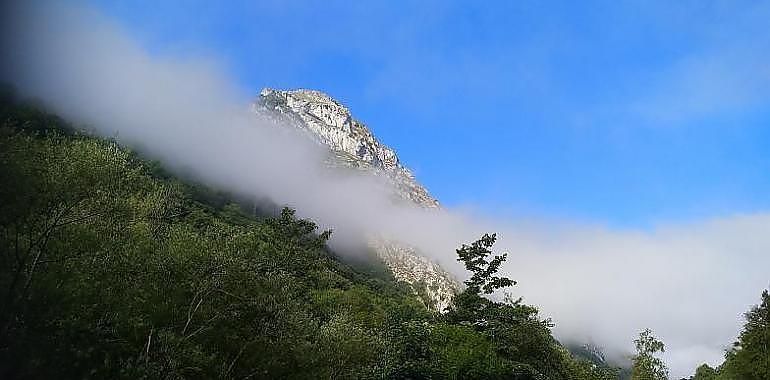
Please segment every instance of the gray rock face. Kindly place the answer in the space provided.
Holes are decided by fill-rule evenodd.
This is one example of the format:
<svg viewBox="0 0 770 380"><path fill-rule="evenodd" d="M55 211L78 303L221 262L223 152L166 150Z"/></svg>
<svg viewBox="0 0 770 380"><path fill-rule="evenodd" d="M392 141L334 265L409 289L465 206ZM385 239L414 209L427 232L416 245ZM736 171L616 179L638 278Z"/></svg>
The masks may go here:
<svg viewBox="0 0 770 380"><path fill-rule="evenodd" d="M392 149L380 143L364 124L353 118L349 110L341 104L324 93L312 90L295 90L287 91L264 89L252 107L254 111L279 121L276 125L292 125L306 132L307 136L330 150L332 159L328 163L333 166L349 168L364 171L372 175L383 176L392 183L396 193L394 198L425 208L436 208L440 205L415 178L409 169L403 166ZM433 310L442 311L459 289L459 283L438 265L413 248L401 243L372 238L370 244L391 270L396 278L411 285L415 291Z"/></svg>

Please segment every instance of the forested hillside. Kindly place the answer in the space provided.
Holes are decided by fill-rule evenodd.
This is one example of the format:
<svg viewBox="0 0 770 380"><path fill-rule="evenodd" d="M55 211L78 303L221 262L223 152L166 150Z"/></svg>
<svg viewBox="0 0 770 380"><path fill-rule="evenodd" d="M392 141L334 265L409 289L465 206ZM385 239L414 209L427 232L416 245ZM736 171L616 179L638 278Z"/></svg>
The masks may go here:
<svg viewBox="0 0 770 380"><path fill-rule="evenodd" d="M469 279L445 314L434 314L407 284L398 282L374 256L363 251L357 260L338 256L325 245L331 231L319 232L313 222L296 218L291 208L269 213L234 195L168 174L160 163L149 161L124 146L77 129L32 104L20 102L5 93L0 108L0 378L167 378L504 379L618 379L619 370L576 358L551 335L551 323L539 316L536 308L511 299L495 303L485 296L515 283L496 274L506 256L493 254L494 234L456 250L469 272ZM768 370L768 292L763 293L762 303L748 312L746 327L721 368L700 367L694 379L763 379ZM665 365L652 355L664 347L646 332L640 338L633 371L636 378L658 373L665 377Z"/></svg>
<svg viewBox="0 0 770 380"><path fill-rule="evenodd" d="M311 221L297 219L289 208L275 216L257 215L230 195L176 179L123 146L77 130L56 117L5 95L2 102L0 137L0 244L2 303L0 319L0 378L439 378L586 379L614 378L614 371L575 359L551 335L548 322L539 318L536 309L516 302L493 303L482 295L508 282L493 276L500 259L489 258L492 236L472 246L473 257L466 254L473 281L446 315L432 314L405 284L396 282L377 262L346 262L329 250L325 244L330 232L319 232Z"/></svg>
<svg viewBox="0 0 770 380"><path fill-rule="evenodd" d="M745 315L746 322L737 340L730 349L726 351L725 361L715 369L705 364L699 367L691 380L761 380L770 379L770 293L766 290L761 293L760 303L752 307Z"/></svg>

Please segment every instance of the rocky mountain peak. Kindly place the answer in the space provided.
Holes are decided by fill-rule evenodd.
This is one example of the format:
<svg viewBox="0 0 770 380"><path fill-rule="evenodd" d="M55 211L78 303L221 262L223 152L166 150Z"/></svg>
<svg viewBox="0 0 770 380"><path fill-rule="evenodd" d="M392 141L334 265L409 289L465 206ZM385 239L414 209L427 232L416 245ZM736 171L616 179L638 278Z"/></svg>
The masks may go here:
<svg viewBox="0 0 770 380"><path fill-rule="evenodd" d="M440 205L415 178L411 171L402 164L394 150L378 141L366 125L354 118L349 109L328 95L319 91L302 89L288 90L263 89L252 107L254 111L277 121L276 125L291 125L306 133L310 139L329 149L332 159L327 164L363 171L369 174L384 177L392 183L398 200L413 203L416 207L435 208ZM417 294L434 310L441 311L447 306L460 287L457 281L437 264L411 247L402 243L373 238L369 244L391 270L396 278L411 285Z"/></svg>
<svg viewBox="0 0 770 380"><path fill-rule="evenodd" d="M273 112L279 114L301 129L305 130L312 139L327 147L338 156L338 163L343 162L345 166L372 171L376 174L385 174L392 182L402 198L413 202L421 207L438 207L438 201L430 195L426 189L418 183L410 170L402 165L394 150L379 142L365 124L353 118L349 110L343 105L326 94L319 91L302 89L285 91L270 89L263 89L255 106L258 112Z"/></svg>

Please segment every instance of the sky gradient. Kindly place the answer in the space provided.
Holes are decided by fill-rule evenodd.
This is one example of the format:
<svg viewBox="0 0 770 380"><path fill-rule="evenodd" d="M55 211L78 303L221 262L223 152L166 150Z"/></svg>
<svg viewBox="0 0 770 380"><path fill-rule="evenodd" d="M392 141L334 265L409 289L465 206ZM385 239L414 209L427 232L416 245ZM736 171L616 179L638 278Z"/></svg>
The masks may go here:
<svg viewBox="0 0 770 380"><path fill-rule="evenodd" d="M245 97L256 96L261 87L318 89L343 102L386 144L394 148L404 162L442 203L451 206L469 206L500 216L579 221L628 228L646 227L770 210L770 35L766 28L770 6L748 1L617 2L599 1L578 6L573 2L552 2L338 1L287 2L283 1L86 1L116 20L152 52L161 55L206 57L233 76Z"/></svg>

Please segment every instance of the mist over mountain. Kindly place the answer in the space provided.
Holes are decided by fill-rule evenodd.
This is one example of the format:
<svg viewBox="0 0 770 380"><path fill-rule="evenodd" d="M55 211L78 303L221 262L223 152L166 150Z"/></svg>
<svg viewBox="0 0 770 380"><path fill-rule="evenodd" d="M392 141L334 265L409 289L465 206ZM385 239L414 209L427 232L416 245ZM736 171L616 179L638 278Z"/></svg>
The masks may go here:
<svg viewBox="0 0 770 380"><path fill-rule="evenodd" d="M372 248L382 256L397 278L429 290L428 298L440 309L468 274L458 261L454 249L490 231L499 233L498 250L510 252L500 271L519 282L509 292L538 307L545 316L553 318L555 336L566 342L592 342L605 348L606 357L623 358L633 351L633 337L644 328L652 328L668 346L664 356L675 376L685 376L704 361L717 365L739 329L742 313L755 302L757 290L767 286L770 263L770 215L762 213L729 216L684 224L663 224L647 230L621 229L562 220L496 220L471 211L444 208L398 159L396 151L383 144L345 107L318 90L263 90L254 102L258 89L239 89L211 57L183 58L147 52L124 29L89 8L56 3L10 4L3 15L3 81L12 83L23 97L38 99L46 109L79 126L83 126L162 162L175 173L193 173L208 185L295 208L299 217L311 219L322 229L333 229L330 246L344 254Z"/></svg>
<svg viewBox="0 0 770 380"><path fill-rule="evenodd" d="M307 137L330 150L331 155L325 162L332 168L353 169L365 176L382 177L392 192L393 205L404 204L408 207L431 209L438 207L438 201L429 195L428 191L418 183L410 170L401 164L395 152L390 148L381 144L363 123L354 119L349 110L322 92L311 90L282 91L271 89L263 89L252 107L256 113L276 121L276 126L280 128L296 128L306 133ZM449 306L452 298L460 289L460 284L455 278L415 248L397 240L390 240L373 229L364 233L370 236L368 244L385 262L397 280L404 281L419 289L418 294L425 294L426 302L433 309L440 312ZM389 239L399 239L397 234Z"/></svg>

